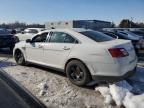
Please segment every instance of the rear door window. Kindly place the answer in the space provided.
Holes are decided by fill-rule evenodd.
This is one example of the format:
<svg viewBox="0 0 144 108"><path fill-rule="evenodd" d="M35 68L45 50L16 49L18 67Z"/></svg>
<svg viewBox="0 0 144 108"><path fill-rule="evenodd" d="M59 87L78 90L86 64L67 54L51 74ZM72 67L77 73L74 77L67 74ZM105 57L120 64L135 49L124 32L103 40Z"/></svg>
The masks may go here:
<svg viewBox="0 0 144 108"><path fill-rule="evenodd" d="M64 36L62 32L51 32L50 35L50 42L53 43L63 43L65 38L65 34Z"/></svg>
<svg viewBox="0 0 144 108"><path fill-rule="evenodd" d="M67 34L66 35L64 41L64 43L75 43L76 40L71 36Z"/></svg>

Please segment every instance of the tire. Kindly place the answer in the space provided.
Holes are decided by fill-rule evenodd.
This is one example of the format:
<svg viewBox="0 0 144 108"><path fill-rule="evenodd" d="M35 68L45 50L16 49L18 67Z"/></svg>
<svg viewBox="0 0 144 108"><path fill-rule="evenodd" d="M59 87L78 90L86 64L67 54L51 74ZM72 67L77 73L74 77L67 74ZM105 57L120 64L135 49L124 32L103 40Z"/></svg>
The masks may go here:
<svg viewBox="0 0 144 108"><path fill-rule="evenodd" d="M79 86L83 86L87 84L91 81L91 75L89 71L85 65L81 62L77 60L73 60L69 62L66 67L66 72L67 76L72 83Z"/></svg>
<svg viewBox="0 0 144 108"><path fill-rule="evenodd" d="M15 54L14 55L15 60L18 65L25 65L26 64L25 59L23 54L20 50L16 50Z"/></svg>

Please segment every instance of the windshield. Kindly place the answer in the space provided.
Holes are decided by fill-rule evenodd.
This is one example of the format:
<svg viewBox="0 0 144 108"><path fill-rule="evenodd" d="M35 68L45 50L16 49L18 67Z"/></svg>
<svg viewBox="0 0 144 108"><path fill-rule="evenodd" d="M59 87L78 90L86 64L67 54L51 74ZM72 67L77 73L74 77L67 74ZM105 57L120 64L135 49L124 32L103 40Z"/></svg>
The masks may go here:
<svg viewBox="0 0 144 108"><path fill-rule="evenodd" d="M82 31L84 32L80 32L80 33L89 38L97 42L101 42L114 40L115 39L103 33L95 31Z"/></svg>

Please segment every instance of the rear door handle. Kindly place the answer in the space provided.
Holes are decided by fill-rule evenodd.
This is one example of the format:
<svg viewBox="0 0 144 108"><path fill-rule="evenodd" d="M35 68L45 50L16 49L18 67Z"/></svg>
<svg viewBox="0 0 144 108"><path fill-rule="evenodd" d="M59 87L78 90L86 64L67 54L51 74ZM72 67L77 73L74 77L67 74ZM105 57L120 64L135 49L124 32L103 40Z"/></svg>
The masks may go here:
<svg viewBox="0 0 144 108"><path fill-rule="evenodd" d="M63 49L65 50L69 50L71 49L65 46L64 47Z"/></svg>

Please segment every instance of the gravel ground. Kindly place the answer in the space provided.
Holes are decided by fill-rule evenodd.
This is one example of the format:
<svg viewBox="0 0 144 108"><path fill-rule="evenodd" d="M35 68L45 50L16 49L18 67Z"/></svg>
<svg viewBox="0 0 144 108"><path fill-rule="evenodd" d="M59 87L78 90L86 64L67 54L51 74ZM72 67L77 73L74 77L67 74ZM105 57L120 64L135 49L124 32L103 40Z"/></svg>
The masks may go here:
<svg viewBox="0 0 144 108"><path fill-rule="evenodd" d="M16 65L16 64L12 58L7 61L2 61L4 62L0 64L1 69L2 68L9 74L19 82L33 94L45 104L49 108L116 108L116 106L114 105L108 105L104 103L104 99L102 95L94 90L95 87L88 87L86 88L78 87L72 84L69 81L66 77L64 73L62 73L52 70L45 68L40 67L32 65L26 66L20 66ZM5 59L7 58L0 57L0 60Z"/></svg>
<svg viewBox="0 0 144 108"><path fill-rule="evenodd" d="M107 104L106 105L105 100L101 94L97 91L94 89L100 87L97 85L93 87L88 87L84 88L73 85L66 77L65 74L60 72L37 66L34 65L22 66L17 65L13 59L11 58L7 60L6 57L0 57L0 61L1 60L5 59L7 61L2 61L4 62L0 63L0 67L2 68L9 74L19 82L26 88L34 95L39 99L49 108L118 108L114 102L110 103L112 104ZM140 66L144 66L144 64L143 62L139 62L138 65Z"/></svg>

